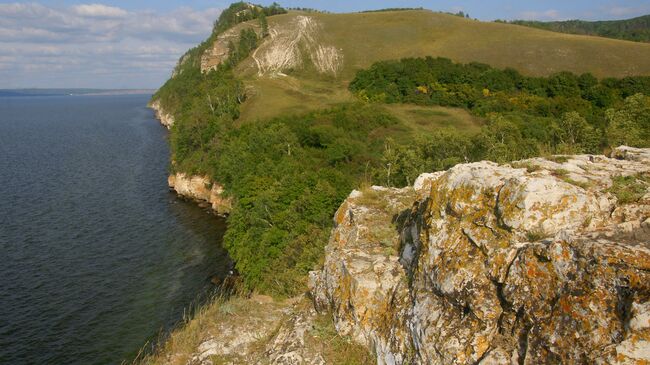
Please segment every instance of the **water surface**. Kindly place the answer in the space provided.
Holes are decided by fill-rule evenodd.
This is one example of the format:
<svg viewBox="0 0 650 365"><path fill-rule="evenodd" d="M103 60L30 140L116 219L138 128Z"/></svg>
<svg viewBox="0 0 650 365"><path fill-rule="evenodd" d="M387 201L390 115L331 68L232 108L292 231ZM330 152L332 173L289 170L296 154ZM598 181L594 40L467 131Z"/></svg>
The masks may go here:
<svg viewBox="0 0 650 365"><path fill-rule="evenodd" d="M190 203L181 201L168 191L166 181L169 154L165 129L153 119L153 113L145 107L149 95L107 96L0 98L0 364L114 364L133 357L143 345L180 319L188 306L211 287L209 277L227 272L228 259L220 244L225 223Z"/></svg>

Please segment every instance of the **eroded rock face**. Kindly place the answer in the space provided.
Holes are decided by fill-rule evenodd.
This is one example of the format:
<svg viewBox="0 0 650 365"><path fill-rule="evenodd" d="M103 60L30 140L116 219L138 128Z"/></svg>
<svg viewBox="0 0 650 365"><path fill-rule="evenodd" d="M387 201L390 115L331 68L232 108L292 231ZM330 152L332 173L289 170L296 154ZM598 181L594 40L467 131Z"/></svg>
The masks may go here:
<svg viewBox="0 0 650 365"><path fill-rule="evenodd" d="M311 63L317 72L336 77L343 65L343 53L337 48L323 40L321 35L323 26L312 16L296 15L284 25L271 25L269 32L269 37L253 52L252 56L258 71L258 75L277 76L288 70L302 68L306 62Z"/></svg>
<svg viewBox="0 0 650 365"><path fill-rule="evenodd" d="M162 125L169 129L171 128L174 123L174 119L173 115L165 112L162 107L159 100L155 100L150 102L148 106L154 110L156 119L158 119Z"/></svg>
<svg viewBox="0 0 650 365"><path fill-rule="evenodd" d="M190 176L183 173L177 173L168 176L168 184L170 188L176 191L176 193L186 198L196 201L200 204L211 208L217 215L224 215L229 213L232 207L231 199L224 196L224 188L220 185L211 181L207 176Z"/></svg>
<svg viewBox="0 0 650 365"><path fill-rule="evenodd" d="M254 50L251 56L257 69L258 76L287 76L283 73L288 70L304 68L305 62L311 64L318 73L337 76L343 65L344 58L342 51L322 39L323 25L313 17L302 15L294 15L284 23L277 23L272 21L269 27L269 36L261 39L259 47ZM240 24L218 35L213 44L203 54L201 58L201 71L205 73L215 69L228 58L228 46L230 42L237 43L242 29L253 29L259 34L261 30L257 21L248 21Z"/></svg>
<svg viewBox="0 0 650 365"><path fill-rule="evenodd" d="M413 188L397 189L374 188L363 192L354 191L337 212L323 270L311 272L310 287L317 309L333 311L338 332L349 335L376 352L379 364L553 364L562 363L633 364L650 362L650 187L645 185L646 193L638 202L622 205L609 189L615 176L636 176L650 173L650 150L621 147L614 151L611 157L584 155L550 159L537 158L506 165L484 162L458 165L448 171L420 176Z"/></svg>

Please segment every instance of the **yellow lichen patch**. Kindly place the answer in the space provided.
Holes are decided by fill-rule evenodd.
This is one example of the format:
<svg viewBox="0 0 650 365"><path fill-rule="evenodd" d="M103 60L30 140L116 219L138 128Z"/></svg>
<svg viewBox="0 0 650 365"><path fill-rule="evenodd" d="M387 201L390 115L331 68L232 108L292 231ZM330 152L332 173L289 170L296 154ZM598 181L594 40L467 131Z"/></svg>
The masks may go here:
<svg viewBox="0 0 650 365"><path fill-rule="evenodd" d="M346 200L339 208L336 213L334 219L337 225L343 224L347 215L349 207L349 204Z"/></svg>

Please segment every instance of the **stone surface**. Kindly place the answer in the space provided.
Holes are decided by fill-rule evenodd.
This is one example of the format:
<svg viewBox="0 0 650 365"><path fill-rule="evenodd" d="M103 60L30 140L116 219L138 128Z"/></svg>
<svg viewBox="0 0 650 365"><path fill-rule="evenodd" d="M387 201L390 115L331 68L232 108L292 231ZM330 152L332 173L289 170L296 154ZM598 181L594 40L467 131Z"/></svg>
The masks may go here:
<svg viewBox="0 0 650 365"><path fill-rule="evenodd" d="M228 46L230 42L236 45L239 41L240 33L242 30L250 28L255 30L259 34L261 30L258 21L250 21L248 22L240 23L218 35L212 45L201 56L200 68L203 74L215 69L228 58L229 49Z"/></svg>
<svg viewBox="0 0 650 365"><path fill-rule="evenodd" d="M238 307L246 308L246 315L240 315L241 308L233 308L234 313L229 313L229 303L224 304L221 315L225 318L220 321L215 321L216 327L207 333L191 358L191 364L212 365L217 358L231 364L246 363L252 363L256 360L253 354L257 353L259 342L269 337L285 318L290 307L263 297L255 297L248 300L239 300ZM237 316L231 320L226 316Z"/></svg>
<svg viewBox="0 0 650 365"><path fill-rule="evenodd" d="M160 100L155 100L150 102L148 106L154 110L155 116L160 122L164 126L168 129L172 127L174 123L174 118L172 114L166 113L163 109L161 105Z"/></svg>
<svg viewBox="0 0 650 365"><path fill-rule="evenodd" d="M337 76L343 66L343 54L340 49L324 41L321 35L323 26L315 17L302 15L285 15L288 21L280 23L275 22L273 18L269 19L269 35L261 39L259 47L254 50L251 56L253 62L252 66L257 69L258 76L267 76L272 77L287 76L283 73L289 70L303 68L305 64L311 64L319 73L333 76ZM255 30L259 36L260 31L259 22L254 20L238 24L232 28L218 35L213 43L201 56L201 71L205 73L215 69L228 58L228 42L238 43L241 30L249 28Z"/></svg>
<svg viewBox="0 0 650 365"><path fill-rule="evenodd" d="M230 198L224 196L224 188L220 185L213 182L206 176L187 175L182 173L171 174L168 178L168 186L181 196L198 202L200 206L204 204L213 210L217 215L225 215L229 213L232 207L232 203Z"/></svg>
<svg viewBox="0 0 650 365"><path fill-rule="evenodd" d="M223 318L214 320L215 325L206 333L202 334L203 339L190 357L189 364L211 365L218 364L292 365L326 365L319 343L314 343L313 331L317 314L306 297L302 296L282 301L275 301L269 297L255 295L249 299L236 299L236 304L233 304L233 313L227 313L230 303L221 304Z"/></svg>
<svg viewBox="0 0 650 365"><path fill-rule="evenodd" d="M412 188L390 189L375 187L362 192L354 191L338 209L323 268L310 274L310 288L316 309L333 312L338 333L349 335L376 353L378 364L648 364L650 356L650 193L635 203L621 205L611 191L612 177L650 173L650 150L621 147L612 151L612 157L586 155L528 159L507 165L484 162L457 165L448 171L422 175Z"/></svg>

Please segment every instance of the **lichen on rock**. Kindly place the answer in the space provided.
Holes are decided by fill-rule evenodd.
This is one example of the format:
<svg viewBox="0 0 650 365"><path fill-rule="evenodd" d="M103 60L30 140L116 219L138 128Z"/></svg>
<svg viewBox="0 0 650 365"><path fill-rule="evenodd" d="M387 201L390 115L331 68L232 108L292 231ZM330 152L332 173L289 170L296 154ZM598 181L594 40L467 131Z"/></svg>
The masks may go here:
<svg viewBox="0 0 650 365"><path fill-rule="evenodd" d="M584 155L555 159L536 158L505 165L483 162L458 165L445 172L421 175L412 188L398 189L376 188L362 192L354 191L338 209L323 268L310 274L311 293L317 309L332 311L338 332L350 336L376 353L379 364L545 364L568 363L633 364L650 362L650 190L637 202L622 204L609 190L614 176L637 176L650 173L650 150L621 147L612 151L612 157ZM393 241L395 250L385 247Z"/></svg>

